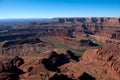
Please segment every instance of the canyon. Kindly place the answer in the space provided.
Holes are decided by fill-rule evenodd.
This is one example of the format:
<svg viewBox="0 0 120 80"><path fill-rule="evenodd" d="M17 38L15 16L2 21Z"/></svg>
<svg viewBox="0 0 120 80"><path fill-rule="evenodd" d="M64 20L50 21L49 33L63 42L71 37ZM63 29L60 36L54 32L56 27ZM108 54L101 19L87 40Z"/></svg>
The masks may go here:
<svg viewBox="0 0 120 80"><path fill-rule="evenodd" d="M25 20L22 22L18 20L8 21L0 21L0 80L120 80L120 67L119 69L120 61L120 18L100 17L88 17L84 18L80 17L76 18L55 18L44 20L43 21L38 19L39 20L30 19L32 20Z"/></svg>

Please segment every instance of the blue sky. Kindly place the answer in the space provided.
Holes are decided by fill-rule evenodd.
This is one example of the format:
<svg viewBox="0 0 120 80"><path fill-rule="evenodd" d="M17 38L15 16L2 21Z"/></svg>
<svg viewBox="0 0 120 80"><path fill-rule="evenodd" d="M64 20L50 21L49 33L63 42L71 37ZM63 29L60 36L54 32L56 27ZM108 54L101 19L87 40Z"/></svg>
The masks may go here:
<svg viewBox="0 0 120 80"><path fill-rule="evenodd" d="M120 17L120 0L0 0L0 19L11 18L46 18L63 17Z"/></svg>

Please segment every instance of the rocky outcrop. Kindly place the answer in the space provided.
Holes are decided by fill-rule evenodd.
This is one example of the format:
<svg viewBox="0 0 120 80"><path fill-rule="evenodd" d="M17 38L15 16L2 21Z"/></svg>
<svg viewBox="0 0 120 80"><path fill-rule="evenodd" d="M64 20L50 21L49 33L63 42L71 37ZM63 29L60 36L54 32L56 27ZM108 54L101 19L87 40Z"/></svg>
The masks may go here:
<svg viewBox="0 0 120 80"><path fill-rule="evenodd" d="M0 35L0 76L0 80L4 80L9 78L13 80L19 80L17 79L26 80L54 80L58 79L67 80L89 80L87 79L96 80L94 79L103 80L120 80L119 75L120 77L120 67L119 69L120 61L120 46L116 44L120 44L119 39L120 41L120 19L118 18L58 18L56 22L50 22L44 23L38 22L34 22L26 24L22 24L22 26L18 25L14 26L14 28L9 29L2 29L1 27ZM48 44L49 40L45 42L41 41L43 40L35 37L42 37L50 37L59 41L65 45L71 46L72 47L68 49L74 48L77 49L84 49L88 46L92 47L97 45L94 41L88 40L85 39L89 37L90 38L92 37L102 42L109 43L115 43L103 47L99 49L91 49L87 50L82 56L81 58L75 55L72 51L68 50L62 50L60 51L56 49L56 51L58 51L61 53L54 52L50 52L53 51L54 45ZM14 58L11 58L13 55L18 55ZM24 60L21 58L17 56L23 56ZM55 41L51 40L52 44ZM66 46L61 46L66 49ZM83 36L87 36L86 37L82 39ZM84 48L81 48L81 44ZM11 57L9 59L5 59L9 57ZM62 45L58 45L56 46L60 46ZM2 58L4 58L4 60L1 59ZM76 50L75 51L77 54ZM49 53L51 54L46 54Z"/></svg>
<svg viewBox="0 0 120 80"><path fill-rule="evenodd" d="M24 65L24 60L21 58L17 56L15 57L14 58L10 60L10 64L12 64L13 66L20 67L23 63Z"/></svg>
<svg viewBox="0 0 120 80"><path fill-rule="evenodd" d="M66 56L68 55L62 54L57 54L56 52L52 52L52 54L47 58L49 59L43 59L42 62L48 70L56 71L60 71L59 70L58 66L59 68L60 66L66 64L64 63L69 63L70 61L69 57ZM61 61L61 59L62 59L62 60Z"/></svg>
<svg viewBox="0 0 120 80"><path fill-rule="evenodd" d="M29 44L27 43L32 44L43 42L38 38L31 38L29 39L17 40L12 41L8 41L3 44L2 47L8 47L13 45L17 45L18 43L18 45L21 44Z"/></svg>
<svg viewBox="0 0 120 80"><path fill-rule="evenodd" d="M0 31L0 42L7 40L24 39L31 37L37 37L46 36L63 37L61 38L66 37L70 37L77 34L77 35L88 34L93 35L97 35L101 36L101 35L105 37L119 40L120 38L120 32L119 34L120 26L120 18L116 18L102 17L92 17L84 18L80 17L82 18L58 18L54 19L57 21L51 22L51 21L44 23L46 22L31 22L26 24L16 25L17 26L9 25L11 26L9 30L9 26L4 30Z"/></svg>
<svg viewBox="0 0 120 80"><path fill-rule="evenodd" d="M80 45L83 46L91 46L92 47L97 46L99 45L91 40L87 40L83 39L81 40L80 41Z"/></svg>
<svg viewBox="0 0 120 80"><path fill-rule="evenodd" d="M49 53L52 49L52 46L49 44L40 40L39 38L29 38L27 39L23 39L11 41L6 41L2 43L1 48L0 54L3 56L3 55L8 56L12 55L21 56L19 55L24 56L28 56L35 55L33 56L45 53Z"/></svg>
<svg viewBox="0 0 120 80"><path fill-rule="evenodd" d="M50 53L51 54L46 54L34 57L24 57L24 61L22 58L18 57L13 58L8 61L7 63L12 64L10 65L6 64L6 66L4 66L6 61L1 63L2 64L4 65L0 66L0 70L2 73L0 73L2 75L3 75L3 72L7 72L11 71L14 72L13 68L11 69L8 67L7 66L13 67L13 66L18 68L24 72L24 74L19 74L18 79L32 80L54 80L58 79L63 80L89 80L87 79L93 80L97 80L95 79L102 80L119 80L120 73L120 69L119 67L120 63L119 59L120 53L120 46L115 44L110 44L112 45L107 45L99 49L95 49L87 50L83 55L81 59L77 61L76 58L71 51L67 51L66 53L62 54L54 52ZM7 74L6 73L7 78L9 76L11 76ZM16 69L15 71L17 71ZM11 75L12 76L12 73Z"/></svg>
<svg viewBox="0 0 120 80"><path fill-rule="evenodd" d="M96 35L101 36L101 35L108 38L113 39L117 39L118 41L120 37L119 36L120 34L118 30L120 29L120 18L112 18L102 17L104 18L100 17L98 18L94 17L90 17L92 18L57 18L59 24L60 22L60 25L62 20L62 24L69 26L67 25L73 25L70 27L74 27L74 32L72 32L78 35L85 34Z"/></svg>
<svg viewBox="0 0 120 80"><path fill-rule="evenodd" d="M68 50L67 49L66 54L62 54L64 53L59 54L54 51L48 56L48 58L43 59L42 62L48 70L54 71L58 71L59 72L60 71L59 67L63 65L72 61L78 62L79 61L79 57L75 56L75 55L72 51Z"/></svg>
<svg viewBox="0 0 120 80"><path fill-rule="evenodd" d="M18 71L18 67L20 67L23 63L24 65L24 60L21 58L17 56L11 59L9 59L5 61L1 62L0 69L1 72L17 72Z"/></svg>
<svg viewBox="0 0 120 80"><path fill-rule="evenodd" d="M107 18L103 17L96 17L84 18L80 17L82 18L57 18L58 22L61 23L80 23L78 22L83 23L107 23L112 24L110 23L115 24L119 24L120 23L120 19L118 18L109 18L105 17Z"/></svg>
<svg viewBox="0 0 120 80"><path fill-rule="evenodd" d="M119 76L120 76L120 66L119 68L120 62L120 46L118 45L114 45L114 44L110 47L111 46L106 46L102 48L97 51L98 59L99 60L105 61L103 62L106 63L110 68L113 72L114 73Z"/></svg>
<svg viewBox="0 0 120 80"><path fill-rule="evenodd" d="M120 18L106 18L105 21L106 24L109 24L107 23L112 24L116 24L120 23Z"/></svg>
<svg viewBox="0 0 120 80"><path fill-rule="evenodd" d="M115 80L119 80L120 78L119 79L120 74L118 73L120 73L120 69L118 65L120 65L120 59L119 61L120 57L120 46L115 44L109 44L111 45L107 45L99 49L95 52L92 51L91 53L90 51L85 53L83 56L82 60L84 63L81 62L81 64L87 63L86 64L92 63L91 64L92 65L87 65L89 66L96 65L96 67L99 66L103 67L103 71L104 69L105 71L105 75L103 75L104 78L103 79L107 78L108 77L109 78L110 78L110 76L109 77L108 76L108 74L109 76L110 74L112 79L113 77ZM88 60L89 60L89 62L84 62ZM100 69L98 71L102 70L102 69L98 68ZM97 64L98 61L100 64ZM99 73L99 72L96 72L96 74ZM91 54L91 56L88 55ZM96 69L94 68L93 66L94 70ZM96 70L97 71L97 68Z"/></svg>
<svg viewBox="0 0 120 80"><path fill-rule="evenodd" d="M86 78L90 77L88 78L92 80L98 79L98 80L100 79L105 80L109 79L108 80L112 79L113 80L119 80L120 78L119 79L120 74L118 73L120 73L120 69L119 64L120 66L120 59L119 61L120 57L119 58L120 54L120 47L119 45L111 44L112 45L107 45L99 49L88 50L85 52L80 60L80 62L74 63L72 63L72 62L61 66L61 71L63 74L73 78L78 79L78 78L80 79L89 80ZM88 77L85 77L86 76Z"/></svg>
<svg viewBox="0 0 120 80"><path fill-rule="evenodd" d="M113 39L120 40L120 33L119 33L115 32L117 33L112 33L111 35L111 39Z"/></svg>
<svg viewBox="0 0 120 80"><path fill-rule="evenodd" d="M6 79L10 80L15 79L13 80L18 80L19 79L19 75L24 73L23 72L23 71L18 68L19 67L23 64L24 64L24 60L21 58L17 56L15 57L14 58L3 61L1 61L0 68L0 80L6 80Z"/></svg>
<svg viewBox="0 0 120 80"><path fill-rule="evenodd" d="M52 53L42 55L35 57L30 58L28 57L24 58L25 62L20 68L20 70L21 68L24 72L25 73L19 76L20 78L20 80L22 79L29 80L56 80L56 79L60 80L58 79L62 80L60 79L65 80L73 80L73 78L67 75L62 74L62 71L61 73L60 68L62 65L69 64L69 62L76 62L75 58L73 58L74 56L72 58L73 53L69 51L66 51L70 54L63 53L59 54L61 53L57 53L53 51Z"/></svg>
<svg viewBox="0 0 120 80"><path fill-rule="evenodd" d="M64 29L64 28L65 27L61 26L62 28L60 28L56 29L52 27L54 26L48 26L49 28L48 29L44 28L40 29L42 28L33 29L29 30L30 29L24 29L20 30L18 29L5 32L1 32L0 35L0 42L7 40L12 40L23 39L35 37L53 36L63 37L67 37L72 36L72 31L73 33L72 29Z"/></svg>

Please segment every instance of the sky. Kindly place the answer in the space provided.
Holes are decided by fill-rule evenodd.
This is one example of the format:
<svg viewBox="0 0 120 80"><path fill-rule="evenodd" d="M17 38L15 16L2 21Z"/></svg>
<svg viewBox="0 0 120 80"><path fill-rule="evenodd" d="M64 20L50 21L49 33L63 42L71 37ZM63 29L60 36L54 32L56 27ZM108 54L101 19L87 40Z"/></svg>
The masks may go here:
<svg viewBox="0 0 120 80"><path fill-rule="evenodd" d="M0 19L15 18L48 18L65 17L120 17L120 0L0 0Z"/></svg>

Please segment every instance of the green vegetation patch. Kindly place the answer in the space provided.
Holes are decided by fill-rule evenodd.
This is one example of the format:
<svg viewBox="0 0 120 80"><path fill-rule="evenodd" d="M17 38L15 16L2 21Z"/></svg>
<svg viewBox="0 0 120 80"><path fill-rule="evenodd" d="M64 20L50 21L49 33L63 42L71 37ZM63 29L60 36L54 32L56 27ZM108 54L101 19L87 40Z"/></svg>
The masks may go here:
<svg viewBox="0 0 120 80"><path fill-rule="evenodd" d="M69 46L63 44L58 41L48 37L40 37L41 40L46 42L54 46L54 47L59 49L70 50L74 53L76 54L74 55L81 57L82 55L85 51L86 50L81 50L73 48L72 48Z"/></svg>

